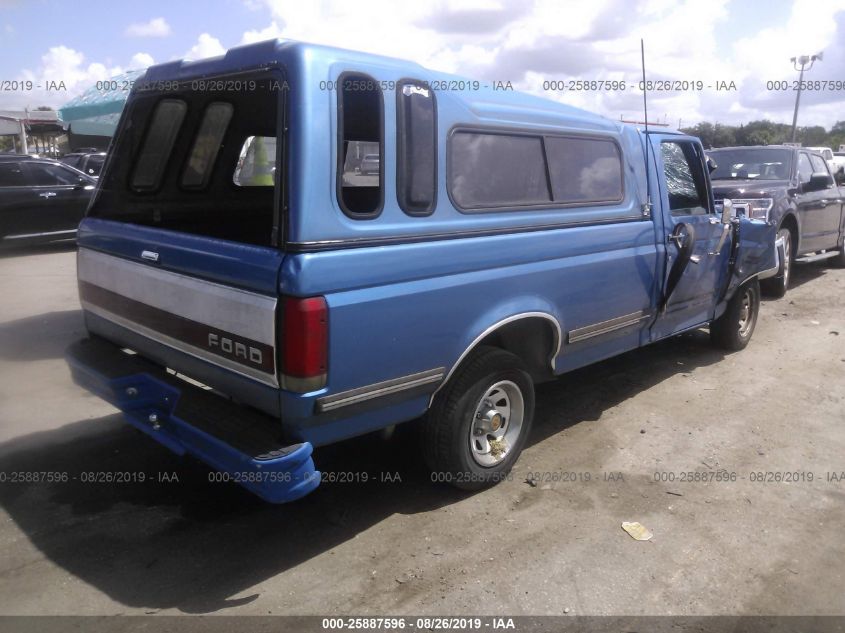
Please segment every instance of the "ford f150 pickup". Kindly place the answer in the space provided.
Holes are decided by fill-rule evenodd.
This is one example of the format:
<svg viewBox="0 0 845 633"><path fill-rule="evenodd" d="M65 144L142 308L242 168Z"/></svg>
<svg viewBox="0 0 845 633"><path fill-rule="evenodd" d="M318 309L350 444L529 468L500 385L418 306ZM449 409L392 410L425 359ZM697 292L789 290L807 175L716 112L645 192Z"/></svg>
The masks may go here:
<svg viewBox="0 0 845 633"><path fill-rule="evenodd" d="M652 133L537 97L485 87L466 92L448 89L468 80L431 72L413 63L296 42L269 41L233 49L220 58L154 66L135 82L78 239L79 292L89 336L67 350L74 379L123 410L128 422L176 453L194 455L216 469L237 474L240 484L270 502L290 501L311 491L320 483L311 448L412 420L421 420L420 450L437 478L471 490L491 485L509 471L525 444L534 414L534 383L685 331L708 326L715 344L734 351L747 345L757 322L760 280L778 271L775 227L765 221L734 217L728 201L717 215L702 146L696 138L668 132Z"/></svg>
<svg viewBox="0 0 845 633"><path fill-rule="evenodd" d="M845 266L845 190L837 185L823 157L804 148L781 146L751 146L709 150L708 155L717 164L711 175L717 206L724 197L731 198L737 213L776 224L778 231L778 238L783 245L781 256L781 267L776 276L763 283L763 290L772 296L781 297L787 292L793 263L831 259L840 266Z"/></svg>

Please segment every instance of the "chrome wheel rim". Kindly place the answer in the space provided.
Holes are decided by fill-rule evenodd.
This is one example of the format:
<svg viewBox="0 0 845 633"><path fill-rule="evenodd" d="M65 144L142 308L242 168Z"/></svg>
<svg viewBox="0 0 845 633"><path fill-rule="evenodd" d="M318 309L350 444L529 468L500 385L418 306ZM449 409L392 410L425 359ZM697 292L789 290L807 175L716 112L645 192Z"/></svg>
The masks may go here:
<svg viewBox="0 0 845 633"><path fill-rule="evenodd" d="M742 297L739 318L739 333L742 338L749 336L754 324L755 306L755 297L752 290L748 287L745 291Z"/></svg>
<svg viewBox="0 0 845 633"><path fill-rule="evenodd" d="M784 253L783 276L783 283L784 287L788 287L788 283L790 278L791 268L791 235L788 231L783 235L784 241Z"/></svg>
<svg viewBox="0 0 845 633"><path fill-rule="evenodd" d="M513 381L499 381L489 387L479 401L475 409L468 439L471 454L475 462L482 467L493 467L505 460L515 444L520 434L524 418L524 399L520 389Z"/></svg>

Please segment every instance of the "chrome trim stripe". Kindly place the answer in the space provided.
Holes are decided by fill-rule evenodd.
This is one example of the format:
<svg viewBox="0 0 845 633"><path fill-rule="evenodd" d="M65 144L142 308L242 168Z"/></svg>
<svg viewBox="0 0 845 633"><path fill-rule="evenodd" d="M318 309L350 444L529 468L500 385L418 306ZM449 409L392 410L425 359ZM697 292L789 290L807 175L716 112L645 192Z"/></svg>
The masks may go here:
<svg viewBox="0 0 845 633"><path fill-rule="evenodd" d="M568 341L570 344L575 343L606 334L634 325L648 318L650 313L645 310L625 315L601 322L579 328L570 331L568 335Z"/></svg>
<svg viewBox="0 0 845 633"><path fill-rule="evenodd" d="M556 337L555 348L549 358L549 363L553 373L555 369L555 360L560 353L563 342L562 329L557 319L549 313L539 312L525 312L505 318L490 326L475 338L459 357L450 369L445 378L432 395L429 401L429 408L431 405L436 395L448 381L460 364L478 343L495 330L509 323L526 318L537 317L545 319L549 321L554 325Z"/></svg>
<svg viewBox="0 0 845 633"><path fill-rule="evenodd" d="M245 376L273 387L279 387L278 380L275 374L269 374L249 367L190 345L157 331L144 326L89 302L81 301L83 309L145 337L199 359L224 368L240 375Z"/></svg>
<svg viewBox="0 0 845 633"><path fill-rule="evenodd" d="M438 382L443 378L445 367L429 370L341 392L317 399L316 403L317 413L327 412L380 397L397 393L417 387Z"/></svg>
<svg viewBox="0 0 845 633"><path fill-rule="evenodd" d="M21 239L36 237L59 235L74 234L77 232L77 229L72 229L68 230L65 230L46 232L12 235L4 236L2 239L4 240Z"/></svg>
<svg viewBox="0 0 845 633"><path fill-rule="evenodd" d="M401 236L387 236L368 238L345 238L309 241L291 241L286 244L286 252L313 252L326 249L337 249L362 248L379 246L482 237L558 230L577 227L596 226L652 220L638 212L636 214L597 220L572 221L538 225L523 225L512 227L500 227L488 229L466 230L450 232L426 233Z"/></svg>
<svg viewBox="0 0 845 633"><path fill-rule="evenodd" d="M129 260L80 247L78 255L78 275L79 279L128 298L212 327L275 347L275 318L277 298L251 292L161 269L150 265Z"/></svg>

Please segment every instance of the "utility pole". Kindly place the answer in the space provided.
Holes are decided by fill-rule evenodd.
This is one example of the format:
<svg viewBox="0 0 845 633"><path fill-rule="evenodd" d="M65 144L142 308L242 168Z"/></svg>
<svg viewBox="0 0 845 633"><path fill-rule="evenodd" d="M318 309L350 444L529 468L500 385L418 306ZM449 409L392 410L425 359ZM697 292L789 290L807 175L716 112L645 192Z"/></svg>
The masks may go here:
<svg viewBox="0 0 845 633"><path fill-rule="evenodd" d="M811 56L803 55L798 57L794 57L790 59L795 70L799 70L800 65L799 83L797 92L792 125L791 141L794 143L796 140L798 111L803 84L803 78L805 70L809 71L817 60L822 62L823 53L819 53Z"/></svg>

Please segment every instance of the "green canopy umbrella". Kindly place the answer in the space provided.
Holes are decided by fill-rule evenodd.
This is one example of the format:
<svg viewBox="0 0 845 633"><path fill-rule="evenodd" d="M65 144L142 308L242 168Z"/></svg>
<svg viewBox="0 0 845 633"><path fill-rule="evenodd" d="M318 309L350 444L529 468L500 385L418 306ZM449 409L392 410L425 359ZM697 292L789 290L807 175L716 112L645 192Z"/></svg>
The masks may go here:
<svg viewBox="0 0 845 633"><path fill-rule="evenodd" d="M59 118L63 123L68 124L68 131L73 134L99 136L112 136L116 129L119 119L129 93L128 86L145 71L143 70L131 70L116 76L102 83L106 89L102 89L93 85L80 95L72 99L59 110Z"/></svg>

